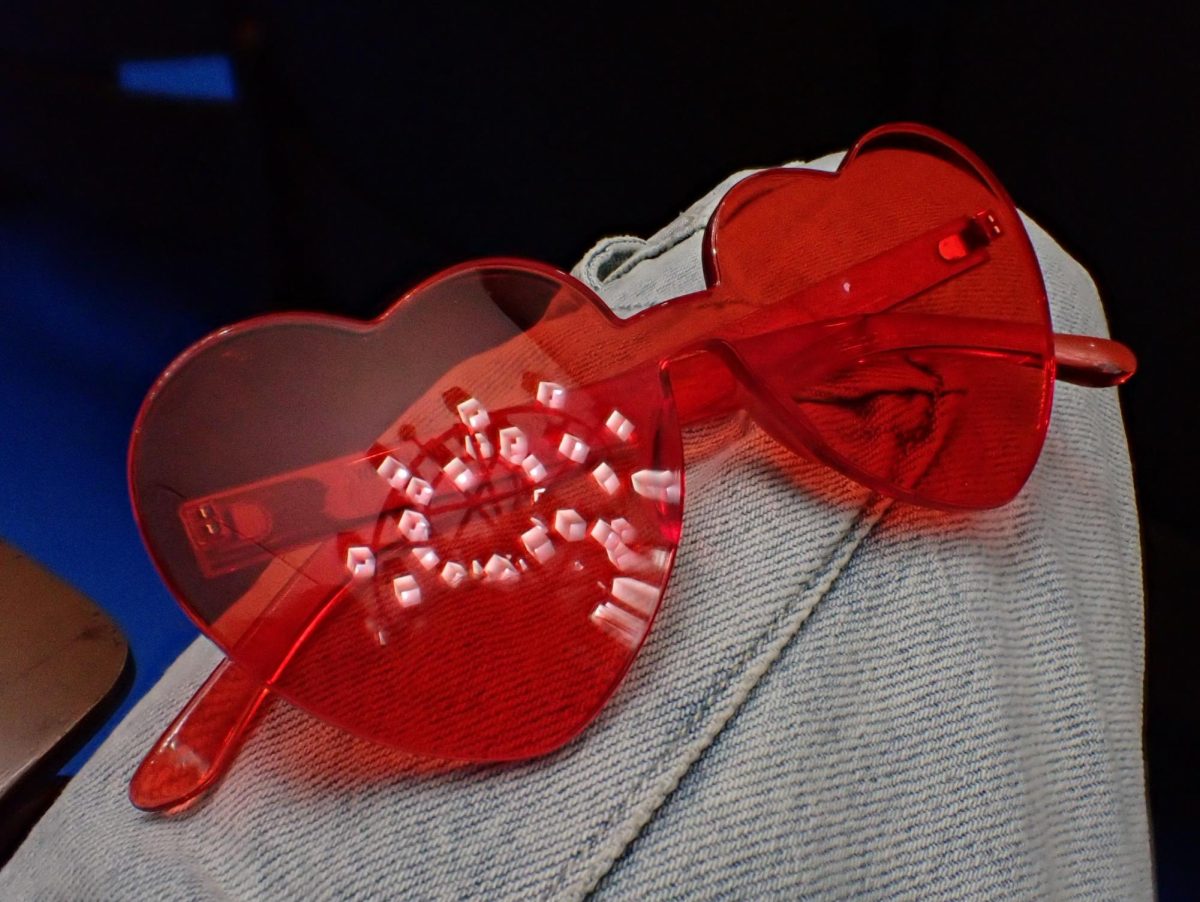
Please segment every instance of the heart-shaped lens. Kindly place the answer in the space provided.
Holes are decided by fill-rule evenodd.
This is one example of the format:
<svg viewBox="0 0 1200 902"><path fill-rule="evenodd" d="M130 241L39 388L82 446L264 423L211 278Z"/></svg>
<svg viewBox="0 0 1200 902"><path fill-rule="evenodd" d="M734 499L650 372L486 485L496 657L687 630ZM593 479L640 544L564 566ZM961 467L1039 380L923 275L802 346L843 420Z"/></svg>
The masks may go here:
<svg viewBox="0 0 1200 902"><path fill-rule="evenodd" d="M683 511L679 431L657 361L625 367L604 350L615 323L586 288L552 269L514 261L491 261L453 269L415 289L382 318L369 325L317 316L271 316L225 330L198 344L169 368L145 402L131 446L130 475L136 512L151 554L182 605L226 653L290 700L355 733L417 753L472 761L519 758L552 750L581 730L613 691L648 633L669 575Z"/></svg>
<svg viewBox="0 0 1200 902"><path fill-rule="evenodd" d="M863 140L835 175L804 170L772 170L741 182L722 201L708 230L708 275L716 291L765 303L788 299L789 329L767 336L748 335L731 343L770 401L761 418L781 440L799 450L810 449L839 469L888 494L931 505L977 508L1001 505L1018 493L1038 457L1050 411L1054 361L1048 307L1040 270L1016 209L993 177L966 151L927 130L896 126ZM801 328L822 321L829 328Z"/></svg>

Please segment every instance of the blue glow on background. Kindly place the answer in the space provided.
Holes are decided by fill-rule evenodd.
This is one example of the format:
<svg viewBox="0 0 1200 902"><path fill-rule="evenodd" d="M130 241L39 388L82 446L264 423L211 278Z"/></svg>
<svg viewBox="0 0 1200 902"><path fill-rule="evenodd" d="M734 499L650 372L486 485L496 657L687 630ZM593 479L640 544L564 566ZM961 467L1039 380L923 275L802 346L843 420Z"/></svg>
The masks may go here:
<svg viewBox="0 0 1200 902"><path fill-rule="evenodd" d="M228 57L223 55L210 55L156 60L131 60L118 63L118 80L122 89L130 93L200 100L231 102L236 99L236 85L232 66Z"/></svg>
<svg viewBox="0 0 1200 902"><path fill-rule="evenodd" d="M0 536L95 601L118 623L127 638L136 669L130 695L100 732L64 769L71 774L198 633L173 601L143 547L131 511L125 476L126 448L141 397L174 355L218 324L194 313L211 288L203 258L145 260L145 250L128 242L115 230L105 230L14 205L0 207L0 424Z"/></svg>

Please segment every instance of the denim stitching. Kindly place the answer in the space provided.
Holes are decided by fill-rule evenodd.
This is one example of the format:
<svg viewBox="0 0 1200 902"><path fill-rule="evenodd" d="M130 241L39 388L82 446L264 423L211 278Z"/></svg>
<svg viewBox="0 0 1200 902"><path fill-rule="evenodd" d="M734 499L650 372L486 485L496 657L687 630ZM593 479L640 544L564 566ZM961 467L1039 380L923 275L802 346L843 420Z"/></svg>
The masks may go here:
<svg viewBox="0 0 1200 902"><path fill-rule="evenodd" d="M594 249L589 255L583 269L587 284L594 289L598 289L605 284L606 279L600 277L599 270L616 249L622 246L635 246L639 248L645 245L644 240L631 236L613 236ZM637 254L636 248L631 254ZM613 277L611 272L607 278Z"/></svg>
<svg viewBox="0 0 1200 902"><path fill-rule="evenodd" d="M825 591L815 598L796 626L798 630L850 560L848 556L835 571L830 569L848 545L859 544L890 502L873 498L868 501L830 552L821 568L815 571L803 585L795 598L781 609L761 636L728 668L718 676L710 690L701 699L701 707L674 742L674 746L652 763L655 767L647 770L623 806L625 814L636 807L634 797L642 794L654 775L652 771L678 751L678 746L696 738L698 730L713 712L713 703L732 685L733 677L744 676L753 671L748 665L779 637L788 619L798 613L796 602L805 599L814 588L826 582ZM748 686L733 700L731 709L725 720L717 725L709 741L696 750L683 771L674 778L672 786L654 804L644 821L631 830L620 851L590 875L584 893L590 893L660 809L685 775L722 732L786 646L791 640L790 635L782 648L767 660ZM611 815L604 820L584 851L591 852L602 838L601 832L619 820ZM868 529L859 535L859 530L865 523Z"/></svg>
<svg viewBox="0 0 1200 902"><path fill-rule="evenodd" d="M670 235L661 241L654 244L647 244L610 274L605 284L610 284L627 275L643 262L654 259L660 256L706 228L706 221L701 223L692 222L686 231ZM634 309L642 309L626 304L613 305L615 309L623 310Z"/></svg>
<svg viewBox="0 0 1200 902"><path fill-rule="evenodd" d="M602 285L608 281L616 271L645 247L646 243L644 239L636 238L626 238L621 241L613 242L605 259L598 260L595 268L595 272L598 283Z"/></svg>
<svg viewBox="0 0 1200 902"><path fill-rule="evenodd" d="M696 737L713 712L713 705L732 685L735 677L748 675L749 664L782 635L787 621L798 613L797 603L803 601L815 589L825 583L825 589L812 603L796 627L797 631L848 563L854 552L890 504L890 500L872 495L867 501L822 563L803 584L794 598L779 611L765 630L731 665L718 674L711 687L700 699L700 707L664 752L651 761L630 793L601 821L589 839L571 855L551 883L545 899L564 889L573 864L591 853L601 844L605 833L635 810L642 795L655 778L662 779L661 767L680 751L680 747ZM584 872L579 896L583 897L592 892L599 881L616 863L673 792L682 778L731 721L754 687L771 668L778 656L794 636L794 631L777 653L768 658L745 690L732 700L732 707L726 719L716 727L708 742L699 748L663 795L654 803L645 820L633 828L621 844L621 849L608 860L592 868L593 873ZM854 549L838 564L841 554L853 543Z"/></svg>

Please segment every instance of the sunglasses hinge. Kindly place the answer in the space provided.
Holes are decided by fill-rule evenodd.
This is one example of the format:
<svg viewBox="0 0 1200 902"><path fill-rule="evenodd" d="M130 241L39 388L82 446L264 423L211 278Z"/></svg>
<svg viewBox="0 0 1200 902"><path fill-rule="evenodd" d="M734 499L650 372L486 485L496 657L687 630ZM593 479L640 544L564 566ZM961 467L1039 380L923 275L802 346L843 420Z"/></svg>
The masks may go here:
<svg viewBox="0 0 1200 902"><path fill-rule="evenodd" d="M975 214L961 230L943 238L938 243L938 251L943 260L951 262L963 259L973 252L987 245L993 240L1004 233L994 213L985 209Z"/></svg>

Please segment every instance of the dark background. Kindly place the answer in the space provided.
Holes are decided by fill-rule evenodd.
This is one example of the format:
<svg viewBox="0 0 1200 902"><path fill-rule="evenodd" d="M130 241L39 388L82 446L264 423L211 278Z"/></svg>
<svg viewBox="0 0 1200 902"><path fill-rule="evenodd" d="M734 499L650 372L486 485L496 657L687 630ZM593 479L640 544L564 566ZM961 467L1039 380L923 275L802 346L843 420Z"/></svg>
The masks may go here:
<svg viewBox="0 0 1200 902"><path fill-rule="evenodd" d="M619 5L566 11L352 12L335 3L14 1L0 11L0 415L17 424L1 458L0 530L98 598L133 632L140 694L192 635L145 564L121 496L120 456L139 398L172 355L215 326L265 310L301 307L373 315L408 285L446 265L475 256L513 253L568 267L599 238L616 232L648 236L732 170L808 158L846 147L873 125L904 118L926 122L957 136L989 162L1020 204L1092 272L1106 303L1113 333L1137 350L1142 369L1122 393L1142 514L1147 596L1147 761L1159 884L1164 899L1182 897L1197 886L1200 689L1195 663L1197 522L1194 351L1198 341L1196 128L1200 77L1194 16L1170 7L916 2L817 10L804 5L654 8ZM223 54L233 67L233 98L211 101L149 96L122 90L117 74L121 61ZM64 468L86 478L63 487L36 467ZM89 539L63 543L65 507Z"/></svg>

